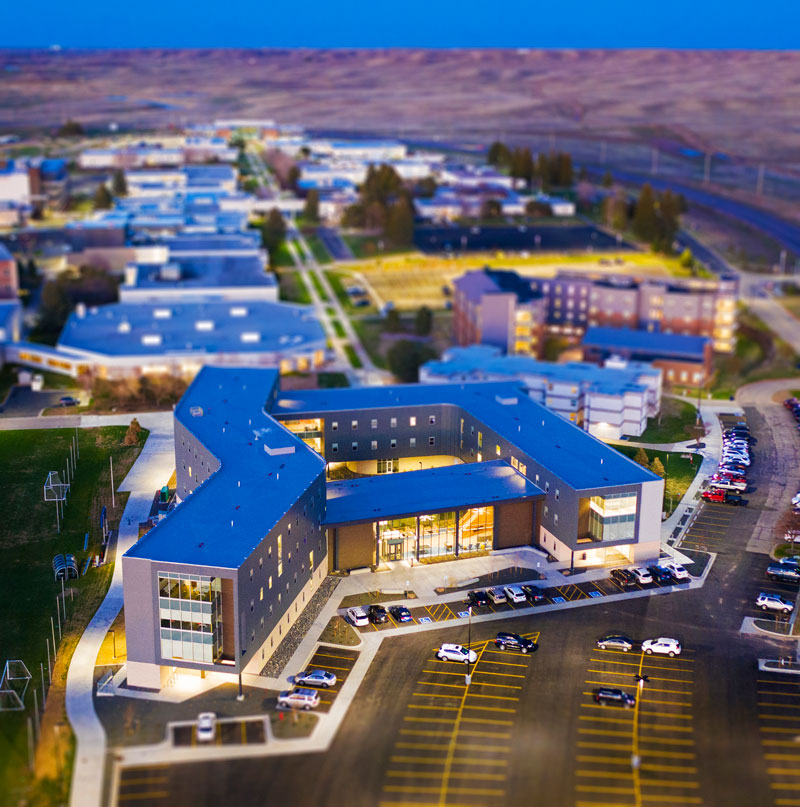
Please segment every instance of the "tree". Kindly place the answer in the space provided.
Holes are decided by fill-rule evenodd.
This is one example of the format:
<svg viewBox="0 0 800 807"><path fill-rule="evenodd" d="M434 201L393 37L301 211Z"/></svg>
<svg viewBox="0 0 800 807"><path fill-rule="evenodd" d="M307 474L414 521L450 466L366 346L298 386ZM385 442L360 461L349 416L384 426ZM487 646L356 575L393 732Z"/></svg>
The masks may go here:
<svg viewBox="0 0 800 807"><path fill-rule="evenodd" d="M366 204L363 215L363 226L369 229L379 230L384 233L387 227L388 213L385 204L376 199Z"/></svg>
<svg viewBox="0 0 800 807"><path fill-rule="evenodd" d="M648 456L645 450L640 447L637 451L634 457L634 461L639 464L645 467L650 468L650 461Z"/></svg>
<svg viewBox="0 0 800 807"><path fill-rule="evenodd" d="M84 135L84 127L77 121L69 119L60 126L57 132L57 136L62 137L78 137Z"/></svg>
<svg viewBox="0 0 800 807"><path fill-rule="evenodd" d="M680 265L685 268L691 269L694 265L694 261L693 256L691 250L687 246L681 254L679 258Z"/></svg>
<svg viewBox="0 0 800 807"><path fill-rule="evenodd" d="M123 445L130 446L138 445L141 431L142 431L141 427L137 419L133 418L130 423L123 440Z"/></svg>
<svg viewBox="0 0 800 807"><path fill-rule="evenodd" d="M433 176L427 176L418 181L415 187L415 194L420 197L425 198L431 198L435 195L438 188L438 184L436 180Z"/></svg>
<svg viewBox="0 0 800 807"><path fill-rule="evenodd" d="M550 168L548 156L544 153L539 153L537 157L536 174L538 176L541 188L545 192L550 188Z"/></svg>
<svg viewBox="0 0 800 807"><path fill-rule="evenodd" d="M553 183L560 187L568 187L574 185L574 175L571 155L566 152L558 152L556 159L555 175L553 178Z"/></svg>
<svg viewBox="0 0 800 807"><path fill-rule="evenodd" d="M400 316L398 310L394 308L390 308L386 313L386 316L384 322L384 330L390 333L396 333L402 331L402 326Z"/></svg>
<svg viewBox="0 0 800 807"><path fill-rule="evenodd" d="M608 188L612 187L613 183L613 177L610 171L607 170L604 174L602 178L602 186Z"/></svg>
<svg viewBox="0 0 800 807"><path fill-rule="evenodd" d="M546 202L534 199L527 201L525 208L526 215L532 217L548 217L551 213L550 205Z"/></svg>
<svg viewBox="0 0 800 807"><path fill-rule="evenodd" d="M511 151L505 144L500 141L494 141L489 147L487 154L487 160L488 164L498 167L506 167L510 165L511 161Z"/></svg>
<svg viewBox="0 0 800 807"><path fill-rule="evenodd" d="M623 232L628 228L629 220L629 205L627 200L623 191L620 191L614 198L609 200L611 205L611 211L610 224L612 228L618 232Z"/></svg>
<svg viewBox="0 0 800 807"><path fill-rule="evenodd" d="M491 198L487 198L481 203L480 218L488 220L501 218L502 214L502 206L499 200Z"/></svg>
<svg viewBox="0 0 800 807"><path fill-rule="evenodd" d="M304 210L304 217L307 221L316 222L319 220L319 193L316 189L312 189L307 192Z"/></svg>
<svg viewBox="0 0 800 807"><path fill-rule="evenodd" d="M285 239L286 231L286 227L283 217L278 209L272 208L269 213L261 228L262 240L262 244L269 254L271 260Z"/></svg>
<svg viewBox="0 0 800 807"><path fill-rule="evenodd" d="M112 183L112 192L114 196L121 197L127 196L128 191L124 169L118 168L113 172Z"/></svg>
<svg viewBox="0 0 800 807"><path fill-rule="evenodd" d="M96 210L107 210L111 208L113 204L113 199L108 187L104 184L100 184L95 193L93 199L93 205Z"/></svg>
<svg viewBox="0 0 800 807"><path fill-rule="evenodd" d="M298 183L301 176L301 170L298 166L293 164L288 170L287 175L287 184L288 188L296 192L298 189Z"/></svg>
<svg viewBox="0 0 800 807"><path fill-rule="evenodd" d="M242 188L246 193L255 194L259 186L259 183L257 178L251 176L243 179L241 185L242 183Z"/></svg>
<svg viewBox="0 0 800 807"><path fill-rule="evenodd" d="M633 229L634 233L640 240L651 243L657 234L657 219L655 205L655 200L653 190L649 183L645 183L642 188L636 204L635 212L633 220Z"/></svg>
<svg viewBox="0 0 800 807"><path fill-rule="evenodd" d="M588 181L589 177L588 171L585 166L582 166L579 171L578 175L578 179L580 182L584 182Z"/></svg>
<svg viewBox="0 0 800 807"><path fill-rule="evenodd" d="M650 467L650 470L657 475L662 478L666 477L666 472L662 462L658 456L654 457L654 458Z"/></svg>
<svg viewBox="0 0 800 807"><path fill-rule="evenodd" d="M405 383L412 383L418 381L420 365L436 357L436 353L428 346L415 341L405 340L398 340L389 350L387 354L389 369L398 380Z"/></svg>
<svg viewBox="0 0 800 807"><path fill-rule="evenodd" d="M413 205L407 197L403 197L392 203L389 209L385 230L385 236L395 245L400 246L409 245L413 241L414 227Z"/></svg>
<svg viewBox="0 0 800 807"><path fill-rule="evenodd" d="M417 312L415 320L415 331L418 336L426 336L431 333L433 322L433 316L431 310L426 306L422 306Z"/></svg>

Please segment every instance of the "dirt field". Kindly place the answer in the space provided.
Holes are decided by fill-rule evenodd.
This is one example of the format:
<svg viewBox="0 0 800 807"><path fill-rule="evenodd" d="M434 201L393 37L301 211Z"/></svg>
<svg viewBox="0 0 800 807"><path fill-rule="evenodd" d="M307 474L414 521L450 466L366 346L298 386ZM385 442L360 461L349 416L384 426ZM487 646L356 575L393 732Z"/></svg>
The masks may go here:
<svg viewBox="0 0 800 807"><path fill-rule="evenodd" d="M561 269L603 273L625 272L661 276L680 273L676 260L644 253L605 254L601 257L592 255L541 255L526 257L498 254L478 254L450 259L416 253L411 253L383 259L354 262L348 265L348 270L369 288L378 308L389 300L400 310L416 309L423 305L433 308L443 308L450 297L443 289L452 287L452 280L467 271L487 266L514 269L522 275L532 277L551 277Z"/></svg>

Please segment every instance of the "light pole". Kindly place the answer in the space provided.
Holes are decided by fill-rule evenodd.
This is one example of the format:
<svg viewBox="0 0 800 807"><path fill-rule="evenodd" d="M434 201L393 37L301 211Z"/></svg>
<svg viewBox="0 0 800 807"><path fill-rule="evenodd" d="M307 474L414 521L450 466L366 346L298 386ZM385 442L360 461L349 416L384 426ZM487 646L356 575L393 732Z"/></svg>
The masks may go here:
<svg viewBox="0 0 800 807"><path fill-rule="evenodd" d="M472 608L470 604L468 608L468 639L467 648L468 652L467 659L467 672L465 676L465 683L467 687L471 684L471 671L470 673L471 666L470 655L472 651L471 646L471 622Z"/></svg>
<svg viewBox="0 0 800 807"><path fill-rule="evenodd" d="M112 637L112 647L113 659L116 659L117 655L116 653L115 638L115 629L110 629L109 632L111 633Z"/></svg>
<svg viewBox="0 0 800 807"><path fill-rule="evenodd" d="M638 771L641 763L641 758L639 752L639 718L640 702L642 697L645 682L649 680L648 676L640 674L634 675L637 682L637 696L635 705L633 739L633 744L631 758L631 766L634 771Z"/></svg>

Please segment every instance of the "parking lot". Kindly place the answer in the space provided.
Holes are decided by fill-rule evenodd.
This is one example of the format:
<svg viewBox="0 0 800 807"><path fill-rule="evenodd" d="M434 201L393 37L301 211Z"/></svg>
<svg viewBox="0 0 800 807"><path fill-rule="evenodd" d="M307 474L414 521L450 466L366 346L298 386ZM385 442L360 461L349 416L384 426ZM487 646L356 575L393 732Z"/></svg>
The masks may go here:
<svg viewBox="0 0 800 807"><path fill-rule="evenodd" d="M796 676L759 672L757 682L760 737L771 791L776 807L795 807L800 804L800 752L797 747L800 734L800 682Z"/></svg>
<svg viewBox="0 0 800 807"><path fill-rule="evenodd" d="M320 646L309 660L304 669L309 670L321 669L334 673L337 678L336 684L328 688L321 688L306 683L302 684L302 688L320 690L320 704L316 711L321 712L328 712L347 678L359 655L359 651L350 650L344 647Z"/></svg>
<svg viewBox="0 0 800 807"><path fill-rule="evenodd" d="M471 644L478 658L471 666L471 683L465 681L465 665L437 659L435 646L416 674L410 697L404 705L401 726L394 739L382 788L380 807L412 807L431 804L486 805L506 805L513 728L521 719L522 694L536 664L536 657L498 649L491 640ZM538 641L539 633L527 633L526 637Z"/></svg>
<svg viewBox="0 0 800 807"><path fill-rule="evenodd" d="M628 652L595 649L589 658L584 687L581 692L576 760L576 807L595 807L661 804L699 805L703 803L699 793L692 707L695 659L689 650L674 658L646 654L635 650ZM597 704L592 693L599 687L618 688L638 698L634 708ZM648 678L639 696L636 676ZM639 758L638 765L634 765L634 756Z"/></svg>
<svg viewBox="0 0 800 807"><path fill-rule="evenodd" d="M175 726L171 728L172 742L174 746L221 745L246 745L256 743L264 743L266 739L263 719L255 719L253 720L230 720L223 722L219 720L216 724L216 733L213 743L198 743L196 729L196 725L189 725Z"/></svg>

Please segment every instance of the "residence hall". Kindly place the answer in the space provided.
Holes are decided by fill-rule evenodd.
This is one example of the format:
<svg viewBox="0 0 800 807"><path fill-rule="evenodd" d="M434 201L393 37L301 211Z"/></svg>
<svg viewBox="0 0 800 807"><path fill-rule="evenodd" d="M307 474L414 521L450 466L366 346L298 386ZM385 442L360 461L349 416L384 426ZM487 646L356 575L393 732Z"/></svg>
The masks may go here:
<svg viewBox="0 0 800 807"><path fill-rule="evenodd" d="M258 672L329 571L462 557L522 546L537 546L567 563L646 562L658 558L663 480L529 398L516 382L400 386L281 392L277 370L205 368L196 376L174 413L178 506L123 556L129 686L160 688L176 668L227 673Z"/></svg>

